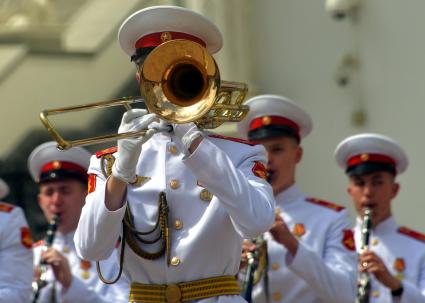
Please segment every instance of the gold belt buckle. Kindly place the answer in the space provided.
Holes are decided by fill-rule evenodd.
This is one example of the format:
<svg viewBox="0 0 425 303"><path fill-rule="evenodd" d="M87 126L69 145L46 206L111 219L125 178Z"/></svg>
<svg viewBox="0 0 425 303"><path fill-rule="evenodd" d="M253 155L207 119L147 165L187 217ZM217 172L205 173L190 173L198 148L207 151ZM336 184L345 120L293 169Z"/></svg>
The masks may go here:
<svg viewBox="0 0 425 303"><path fill-rule="evenodd" d="M169 284L171 285L167 285L166 292L165 290L166 302L169 303L177 303L181 302L181 296L182 298L180 287L175 284Z"/></svg>

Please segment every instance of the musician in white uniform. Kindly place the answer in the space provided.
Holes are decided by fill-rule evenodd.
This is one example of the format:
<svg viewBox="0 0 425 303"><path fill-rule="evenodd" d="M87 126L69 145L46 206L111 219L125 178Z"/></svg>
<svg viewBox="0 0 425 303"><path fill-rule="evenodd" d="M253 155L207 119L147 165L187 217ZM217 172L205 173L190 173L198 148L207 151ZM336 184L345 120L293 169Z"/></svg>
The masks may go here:
<svg viewBox="0 0 425 303"><path fill-rule="evenodd" d="M301 161L303 153L300 141L311 132L312 124L310 116L297 104L291 100L277 95L259 95L245 102L250 108L247 118L237 125L240 135L265 146L268 153L268 168L277 206L276 222L266 235L268 250L268 269L262 279L253 289L253 302L259 303L272 302L327 302L350 303L354 301L356 274L356 256L349 214L343 206L314 198L304 193L296 183L295 177L297 164ZM254 248L246 244L245 250Z"/></svg>
<svg viewBox="0 0 425 303"><path fill-rule="evenodd" d="M128 285L123 278L120 283L110 286L100 281L96 271L96 263L81 258L77 256L73 239L74 234L85 199L87 192L87 170L91 155L87 150L77 147L67 151L58 151L56 142L46 142L35 148L30 155L28 161L28 167L32 177L39 185L38 202L47 220L51 221L55 213L60 215L59 223L52 246L46 249L44 239L34 244L34 265L38 273L41 258L47 263L47 285L41 289L37 302L76 302L80 303L85 302L127 302L128 294ZM108 278L112 278L118 274L118 264L116 255L100 264L104 275Z"/></svg>
<svg viewBox="0 0 425 303"><path fill-rule="evenodd" d="M7 303L11 302L22 303L27 303L31 295L31 283L33 274L32 265L33 259L32 248L32 240L30 231L24 214L21 208L4 202L0 202L0 298L0 303ZM3 199L9 192L9 188L6 182L0 179L0 199Z"/></svg>
<svg viewBox="0 0 425 303"><path fill-rule="evenodd" d="M239 295L240 290L234 276L238 271L240 260L240 251L243 238L257 236L267 230L273 222L274 201L271 188L265 179L265 152L262 146L253 146L242 141L211 134L201 130L193 123L173 125L173 132L157 132L151 129L144 136L137 139L119 139L117 148L99 152L91 161L89 173L95 189L87 196L75 237L78 253L85 258L95 260L107 258L114 249L115 239L122 234L122 222L125 217L126 242L123 265L125 274L132 281L130 302L219 302L224 303L245 302ZM143 64L143 59L153 48L173 39L193 41L213 53L221 49L222 39L218 28L203 16L184 8L163 6L144 9L133 14L122 25L119 32L119 42L124 51L138 64ZM119 132L136 131L155 125L156 116L143 110L134 109L124 113ZM108 162L113 169L108 173Z"/></svg>
<svg viewBox="0 0 425 303"><path fill-rule="evenodd" d="M391 302L414 303L425 302L425 235L397 224L391 210L391 206L399 191L400 187L396 180L397 176L405 171L408 165L408 159L404 150L397 142L390 138L379 134L360 134L346 138L336 148L335 155L338 165L344 169L349 178L348 191L358 215L355 231L356 247L360 255L359 264L359 271L368 273L371 281L370 302ZM361 252L361 228L365 206L372 209L369 249Z"/></svg>

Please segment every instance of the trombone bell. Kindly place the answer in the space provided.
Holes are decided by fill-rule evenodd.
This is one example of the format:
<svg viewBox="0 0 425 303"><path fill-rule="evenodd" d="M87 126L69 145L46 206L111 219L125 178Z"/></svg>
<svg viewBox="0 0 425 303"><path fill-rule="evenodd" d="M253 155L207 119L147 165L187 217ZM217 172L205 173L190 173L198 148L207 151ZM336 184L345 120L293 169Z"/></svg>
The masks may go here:
<svg viewBox="0 0 425 303"><path fill-rule="evenodd" d="M184 40L173 40L164 43L154 49L147 57L140 69L141 80L140 85L141 93L145 97L147 109L151 112L157 114L167 121L174 123L186 123L198 120L208 112L213 106L220 87L220 77L218 68L215 61L205 48L195 42Z"/></svg>

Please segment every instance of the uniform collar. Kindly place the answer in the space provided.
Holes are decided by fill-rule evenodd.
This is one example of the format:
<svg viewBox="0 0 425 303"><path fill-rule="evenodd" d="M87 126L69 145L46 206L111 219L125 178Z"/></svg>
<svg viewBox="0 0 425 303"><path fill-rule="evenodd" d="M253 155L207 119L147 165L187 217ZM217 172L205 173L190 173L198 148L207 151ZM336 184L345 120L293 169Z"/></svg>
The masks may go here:
<svg viewBox="0 0 425 303"><path fill-rule="evenodd" d="M284 191L279 193L275 196L275 200L276 200L278 206L280 205L282 206L291 204L297 200L302 196L304 195L301 191L298 185L294 183L294 184Z"/></svg>
<svg viewBox="0 0 425 303"><path fill-rule="evenodd" d="M395 231L396 229L397 231L398 226L393 216L390 216L390 217L380 223L374 228L373 227L373 232L378 234L382 234ZM360 217L357 217L356 222L356 229L361 230L362 220Z"/></svg>
<svg viewBox="0 0 425 303"><path fill-rule="evenodd" d="M73 240L75 232L75 229L74 231L64 234L58 231L56 235L55 236L55 242L58 243L69 246L74 246L74 242Z"/></svg>

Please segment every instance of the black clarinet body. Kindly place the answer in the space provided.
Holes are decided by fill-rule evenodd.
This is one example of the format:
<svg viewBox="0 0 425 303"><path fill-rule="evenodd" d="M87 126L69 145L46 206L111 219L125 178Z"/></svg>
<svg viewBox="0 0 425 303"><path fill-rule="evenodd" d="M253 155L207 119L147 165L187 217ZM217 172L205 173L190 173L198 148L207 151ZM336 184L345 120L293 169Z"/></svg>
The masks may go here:
<svg viewBox="0 0 425 303"><path fill-rule="evenodd" d="M369 303L370 298L371 286L370 275L365 272L359 272L358 277L358 285L356 303ZM362 227L361 228L361 253L368 249L369 243L370 234L372 225L371 219L372 215L372 209L367 206L364 210Z"/></svg>
<svg viewBox="0 0 425 303"><path fill-rule="evenodd" d="M47 285L47 272L48 266L45 262L41 261L39 262L40 278L39 276L38 280L32 282L33 298L31 302L36 303L40 294L41 289ZM60 214L55 214L49 223L45 238L45 242L41 250L43 252L52 246L57 230L60 220Z"/></svg>

